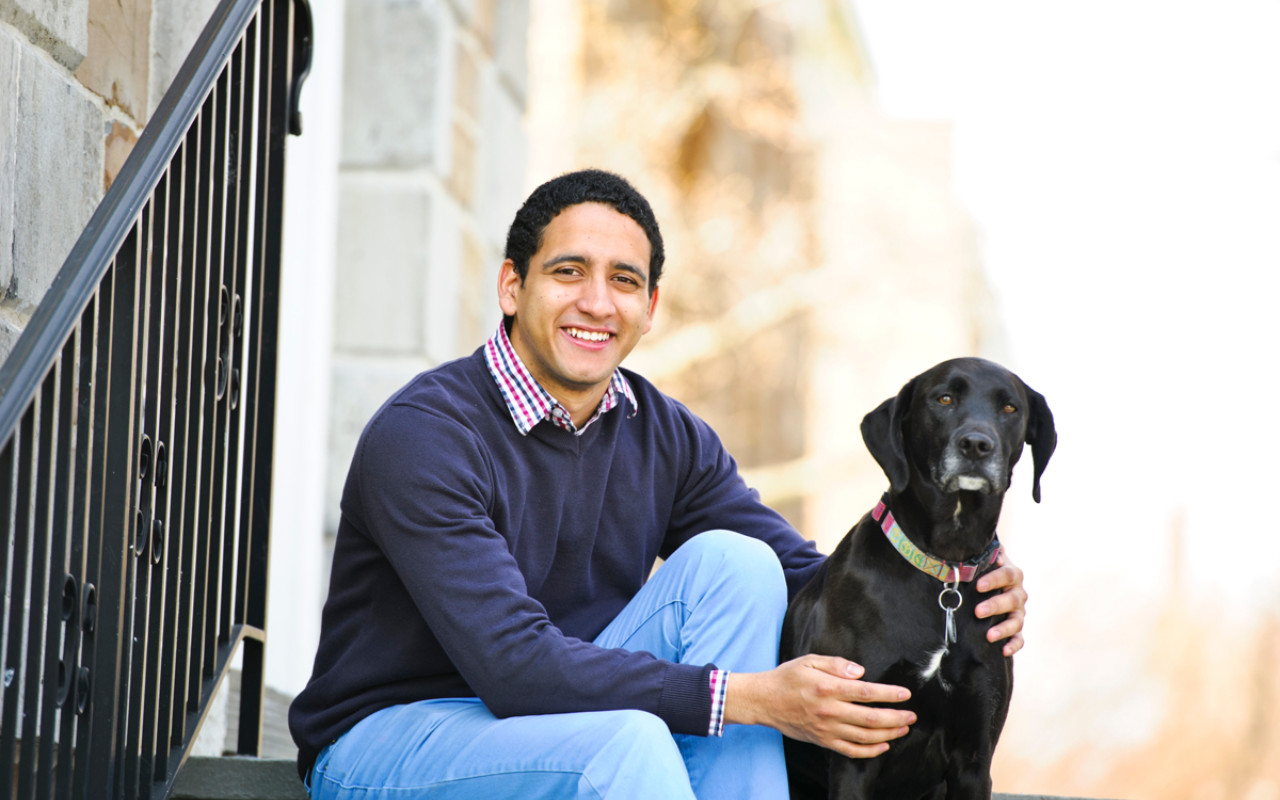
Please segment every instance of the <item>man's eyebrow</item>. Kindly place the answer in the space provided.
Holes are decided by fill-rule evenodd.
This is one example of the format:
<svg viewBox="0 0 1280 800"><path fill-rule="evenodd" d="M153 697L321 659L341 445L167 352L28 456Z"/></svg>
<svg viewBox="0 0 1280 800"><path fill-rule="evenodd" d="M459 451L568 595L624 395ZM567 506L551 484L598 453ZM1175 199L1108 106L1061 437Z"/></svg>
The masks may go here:
<svg viewBox="0 0 1280 800"><path fill-rule="evenodd" d="M572 263L583 264L587 263L587 258L580 255L570 253L550 257L546 261L542 262L542 268L552 267L562 263Z"/></svg>
<svg viewBox="0 0 1280 800"><path fill-rule="evenodd" d="M543 269L551 268L564 263L580 264L584 265L588 263L589 259L582 255L571 253L567 253L550 257L541 264ZM648 286L648 274L641 268L625 262L614 264L612 268L633 274L642 284Z"/></svg>
<svg viewBox="0 0 1280 800"><path fill-rule="evenodd" d="M647 273L638 267L625 262L620 262L613 268L623 271L631 273L640 281L642 285L647 285L648 281Z"/></svg>

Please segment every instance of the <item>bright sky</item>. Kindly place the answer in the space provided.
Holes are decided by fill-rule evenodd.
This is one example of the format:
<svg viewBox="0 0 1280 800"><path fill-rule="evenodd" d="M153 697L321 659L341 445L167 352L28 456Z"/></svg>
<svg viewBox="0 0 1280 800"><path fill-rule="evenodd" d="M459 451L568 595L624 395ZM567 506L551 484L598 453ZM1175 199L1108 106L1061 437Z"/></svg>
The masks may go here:
<svg viewBox="0 0 1280 800"><path fill-rule="evenodd" d="M891 116L954 120L956 193L978 223L986 267L1004 312L1018 371L1047 396L1058 418L1060 448L1045 477L1045 504L1018 516L1035 537L1021 537L1015 554L1046 562L1067 553L1134 567L1123 580L1141 592L1157 592L1168 580L1170 518L1181 512L1186 523L1184 556L1190 588L1207 590L1226 602L1261 601L1280 609L1280 587L1273 557L1227 557L1227 549L1250 544L1263 554L1275 551L1280 527L1270 510L1280 433L1271 409L1280 392L1277 321L1280 285L1280 0L1228 0L1214 4L1125 0L1028 1L853 0L875 63L881 104Z"/></svg>

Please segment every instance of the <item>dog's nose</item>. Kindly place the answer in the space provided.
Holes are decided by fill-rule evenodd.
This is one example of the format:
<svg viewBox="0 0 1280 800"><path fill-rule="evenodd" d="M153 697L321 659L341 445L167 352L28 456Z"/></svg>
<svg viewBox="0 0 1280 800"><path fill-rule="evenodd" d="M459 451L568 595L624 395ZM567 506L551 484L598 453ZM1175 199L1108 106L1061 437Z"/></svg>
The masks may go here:
<svg viewBox="0 0 1280 800"><path fill-rule="evenodd" d="M995 443L992 437L984 433L974 431L963 434L959 437L958 445L961 452L965 457L976 460L988 457L995 450Z"/></svg>

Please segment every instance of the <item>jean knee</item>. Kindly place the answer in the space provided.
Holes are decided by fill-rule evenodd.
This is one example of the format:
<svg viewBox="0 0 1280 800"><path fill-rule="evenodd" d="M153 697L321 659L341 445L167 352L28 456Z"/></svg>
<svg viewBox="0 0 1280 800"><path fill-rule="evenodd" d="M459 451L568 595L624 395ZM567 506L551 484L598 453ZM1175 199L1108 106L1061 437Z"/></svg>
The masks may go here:
<svg viewBox="0 0 1280 800"><path fill-rule="evenodd" d="M744 602L760 606L762 611L775 610L779 614L784 613L787 600L787 589L784 572L776 554L768 545L757 539L731 531L716 530L706 532L696 537L692 541L708 537L705 546L716 549L722 561L720 572L729 590L739 592Z"/></svg>
<svg viewBox="0 0 1280 800"><path fill-rule="evenodd" d="M683 758L667 724L654 714L637 710L620 710L601 713L607 716L610 733L607 742L598 753L596 769L607 768L611 774L627 783L652 780L664 784L674 777L678 785L681 780L687 783ZM595 771L589 767L588 773Z"/></svg>

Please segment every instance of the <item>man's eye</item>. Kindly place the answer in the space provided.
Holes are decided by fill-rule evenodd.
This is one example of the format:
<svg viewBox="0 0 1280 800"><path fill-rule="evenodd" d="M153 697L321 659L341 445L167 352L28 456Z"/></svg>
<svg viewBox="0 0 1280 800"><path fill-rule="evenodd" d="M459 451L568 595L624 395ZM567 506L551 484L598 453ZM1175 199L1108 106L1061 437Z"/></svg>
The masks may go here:
<svg viewBox="0 0 1280 800"><path fill-rule="evenodd" d="M954 400L953 396L949 394L944 394L937 397L937 402L941 405L948 406L953 404Z"/></svg>

